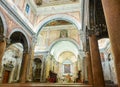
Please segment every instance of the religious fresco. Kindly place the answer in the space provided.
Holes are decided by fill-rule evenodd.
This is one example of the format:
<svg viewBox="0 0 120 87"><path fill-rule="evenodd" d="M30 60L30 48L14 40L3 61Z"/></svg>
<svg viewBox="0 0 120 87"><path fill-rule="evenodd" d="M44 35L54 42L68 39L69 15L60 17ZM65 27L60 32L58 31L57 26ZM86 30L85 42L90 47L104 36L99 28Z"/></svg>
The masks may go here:
<svg viewBox="0 0 120 87"><path fill-rule="evenodd" d="M34 0L36 5L38 6L45 5L53 5L64 4L77 2L80 0Z"/></svg>
<svg viewBox="0 0 120 87"><path fill-rule="evenodd" d="M64 25L73 24L69 22L64 20L55 20L50 22L45 26L55 26L60 25Z"/></svg>
<svg viewBox="0 0 120 87"><path fill-rule="evenodd" d="M68 36L68 31L64 29L65 30L61 30L60 33L60 37L63 38L67 38Z"/></svg>
<svg viewBox="0 0 120 87"><path fill-rule="evenodd" d="M64 64L64 73L71 73L70 68L70 64Z"/></svg>

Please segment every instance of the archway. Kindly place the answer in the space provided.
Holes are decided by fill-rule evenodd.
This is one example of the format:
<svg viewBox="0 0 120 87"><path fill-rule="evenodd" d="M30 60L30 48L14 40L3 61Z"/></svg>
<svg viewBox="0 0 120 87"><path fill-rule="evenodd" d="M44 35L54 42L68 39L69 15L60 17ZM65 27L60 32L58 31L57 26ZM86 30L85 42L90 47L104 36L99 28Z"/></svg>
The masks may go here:
<svg viewBox="0 0 120 87"><path fill-rule="evenodd" d="M77 61L80 50L82 50L80 34L80 26L81 26L79 21L78 21L73 17L69 15L63 14L51 16L47 18L45 18L41 23L40 21L40 26L38 26L39 29L37 31L38 41L35 48L35 51L41 53L48 52L48 57L47 55L45 66L46 70L45 71L46 75L45 76L46 82L50 82L54 83L57 82L58 73L62 73L60 72L59 71L59 66L63 66L62 65L59 65L65 61L64 59L61 63L58 59L59 59L59 55L65 52L70 52L74 54L74 58L70 61L72 61L72 64L74 59L74 63L73 65L77 67L79 67L81 66L78 66ZM76 73L78 73L78 68L77 69L77 70L72 77L73 80L73 77L76 78L78 77ZM65 55L67 55L66 53ZM71 55L70 57L72 57Z"/></svg>
<svg viewBox="0 0 120 87"><path fill-rule="evenodd" d="M19 28L15 28L17 29L13 29L13 32L12 30L8 37L9 41L10 39L10 44L17 43L21 43L23 45L24 51L25 51L29 52L30 48L30 42L28 37L26 33L24 33L26 32Z"/></svg>
<svg viewBox="0 0 120 87"><path fill-rule="evenodd" d="M40 82L41 74L41 69L42 63L41 59L37 58L36 59L35 57L34 61L33 65L34 63L33 68L33 80L36 82Z"/></svg>
<svg viewBox="0 0 120 87"><path fill-rule="evenodd" d="M29 47L30 49L29 44L29 40L26 33L21 29L16 29L18 28L15 29L11 32L9 36L10 42L10 44L9 45L17 43L21 43L23 47L23 55L21 67L20 80L20 82L25 82L27 80L26 76L27 78L27 74L26 74L28 66L29 60Z"/></svg>
<svg viewBox="0 0 120 87"><path fill-rule="evenodd" d="M79 30L81 30L81 26L80 21L79 21L74 17L70 15L66 14L58 14L56 15L52 15L48 17L47 17L40 22L36 28L35 32L38 34L36 35L38 35L40 31L43 27L44 26L49 22L52 20L64 20L74 24L77 28Z"/></svg>

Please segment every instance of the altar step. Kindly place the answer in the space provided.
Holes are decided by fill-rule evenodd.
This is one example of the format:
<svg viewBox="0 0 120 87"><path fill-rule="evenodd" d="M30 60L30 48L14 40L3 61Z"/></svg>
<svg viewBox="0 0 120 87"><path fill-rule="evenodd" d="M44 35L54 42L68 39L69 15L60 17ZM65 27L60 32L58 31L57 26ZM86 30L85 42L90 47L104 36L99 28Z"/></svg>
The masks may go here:
<svg viewBox="0 0 120 87"><path fill-rule="evenodd" d="M0 87L94 87L91 85L77 84L71 83L67 84L63 84L55 83L56 84L48 83L15 83L11 84L0 84ZM115 85L106 85L106 87L118 87Z"/></svg>

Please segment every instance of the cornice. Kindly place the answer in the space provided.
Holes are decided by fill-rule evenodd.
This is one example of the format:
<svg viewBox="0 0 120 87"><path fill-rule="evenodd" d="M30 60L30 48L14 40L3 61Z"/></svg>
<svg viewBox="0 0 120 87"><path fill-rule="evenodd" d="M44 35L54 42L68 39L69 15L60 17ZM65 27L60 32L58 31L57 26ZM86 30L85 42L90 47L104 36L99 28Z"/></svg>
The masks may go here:
<svg viewBox="0 0 120 87"><path fill-rule="evenodd" d="M36 15L47 15L54 14L63 13L67 13L71 12L80 11L81 9L80 3L75 3L65 4L57 5L43 6L36 6L34 2L32 1L34 0L30 0L29 2L31 6L34 11L35 13L36 11Z"/></svg>
<svg viewBox="0 0 120 87"><path fill-rule="evenodd" d="M11 17L12 15L12 17L16 22L22 26L24 30L28 32L32 35L36 35L35 34L32 29L32 27L28 25L22 17L10 6L6 1L7 0L0 0L0 4L7 12L7 14L8 12Z"/></svg>

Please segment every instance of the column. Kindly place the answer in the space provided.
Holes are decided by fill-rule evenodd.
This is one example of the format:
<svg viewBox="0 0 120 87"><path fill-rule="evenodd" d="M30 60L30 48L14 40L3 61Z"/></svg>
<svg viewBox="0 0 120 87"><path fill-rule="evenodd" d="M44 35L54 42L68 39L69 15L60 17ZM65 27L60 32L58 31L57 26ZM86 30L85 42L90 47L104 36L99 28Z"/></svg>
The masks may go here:
<svg viewBox="0 0 120 87"><path fill-rule="evenodd" d="M2 58L4 54L4 52L6 47L6 41L5 41L5 37L3 35L0 35L0 64L2 64ZM0 65L0 66L2 66ZM1 68L1 67L0 68Z"/></svg>
<svg viewBox="0 0 120 87"><path fill-rule="evenodd" d="M2 60L6 47L6 41L4 36L0 34L0 83L2 83L2 70L3 72L2 64Z"/></svg>
<svg viewBox="0 0 120 87"><path fill-rule="evenodd" d="M33 71L32 67L34 59L34 52L35 46L37 42L37 37L34 35L32 38L31 46L31 50L30 53L31 51L30 55L29 68L29 72L27 80L30 81L34 80L33 79Z"/></svg>
<svg viewBox="0 0 120 87"><path fill-rule="evenodd" d="M47 81L46 80L46 56L44 59L43 72L43 82Z"/></svg>
<svg viewBox="0 0 120 87"><path fill-rule="evenodd" d="M111 44L112 52L113 52L115 65L117 78L118 82L118 87L120 87L120 57L119 59L120 55L120 39L119 41L120 35L120 0L102 0L102 3L105 16L107 26L108 30L108 32Z"/></svg>
<svg viewBox="0 0 120 87"><path fill-rule="evenodd" d="M85 62L85 58L84 56L81 62L81 67L82 65L81 72L82 70L81 75L81 79L83 83L85 79L85 64L84 60Z"/></svg>
<svg viewBox="0 0 120 87"><path fill-rule="evenodd" d="M43 78L44 72L43 73L44 69L44 62L45 64L44 60L44 56L42 60L41 71L40 82L43 82Z"/></svg>
<svg viewBox="0 0 120 87"><path fill-rule="evenodd" d="M27 71L29 59L29 55L28 52L24 52L26 53L23 53L22 66L21 64L22 69L21 70L20 83L25 83L27 79Z"/></svg>
<svg viewBox="0 0 120 87"><path fill-rule="evenodd" d="M86 56L87 64L88 78L88 84L93 85L93 79L92 70L91 61L91 57L89 52L86 52Z"/></svg>
<svg viewBox="0 0 120 87"><path fill-rule="evenodd" d="M100 53L99 52L97 39L95 34L91 34L89 37L90 50L91 56L92 69L93 75L93 79L94 83L93 81L94 87L105 87L104 79L103 74L101 62L100 57Z"/></svg>
<svg viewBox="0 0 120 87"><path fill-rule="evenodd" d="M31 82L33 79L33 71L32 67L34 58L34 50L32 48L31 51L29 63L29 73L27 77L28 77L27 80Z"/></svg>

